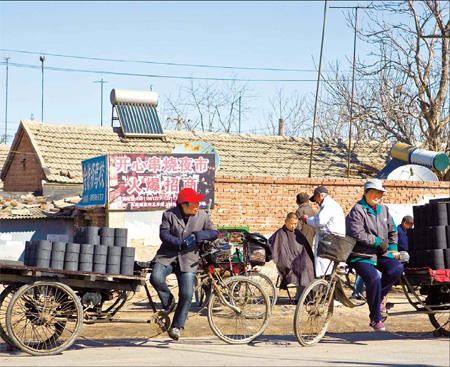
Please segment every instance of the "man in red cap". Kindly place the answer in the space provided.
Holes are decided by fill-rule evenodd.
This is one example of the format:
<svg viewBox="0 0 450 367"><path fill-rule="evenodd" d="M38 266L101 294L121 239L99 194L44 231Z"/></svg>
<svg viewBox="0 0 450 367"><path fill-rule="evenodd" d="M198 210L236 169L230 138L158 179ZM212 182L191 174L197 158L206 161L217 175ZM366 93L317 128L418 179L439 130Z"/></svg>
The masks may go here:
<svg viewBox="0 0 450 367"><path fill-rule="evenodd" d="M154 263L150 279L151 283L159 295L162 307L161 313L170 314L175 307L175 299L168 287L166 281L167 276L172 272L176 274L178 282L179 294L178 304L170 327L168 331L170 337L177 341L181 335L181 329L184 329L191 303L195 281L195 274L198 268L199 260L199 252L198 243L205 240L215 240L218 236L218 232L207 213L199 209L199 202L203 200L206 196L199 195L194 189L186 188L179 192L177 200L177 206L168 210L163 213L160 229L160 238L162 243L153 260Z"/></svg>

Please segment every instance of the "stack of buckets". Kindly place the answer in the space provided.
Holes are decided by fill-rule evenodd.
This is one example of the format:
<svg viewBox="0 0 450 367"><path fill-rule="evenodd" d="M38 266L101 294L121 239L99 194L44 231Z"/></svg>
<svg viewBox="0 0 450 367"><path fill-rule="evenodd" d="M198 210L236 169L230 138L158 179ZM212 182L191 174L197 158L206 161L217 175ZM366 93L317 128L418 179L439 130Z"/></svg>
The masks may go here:
<svg viewBox="0 0 450 367"><path fill-rule="evenodd" d="M24 264L28 266L63 270L114 274L133 275L134 267L135 247L127 247L127 228L89 227L78 227L76 230L76 235L73 243L53 242L43 240L37 241L27 241L25 247L25 253Z"/></svg>
<svg viewBox="0 0 450 367"><path fill-rule="evenodd" d="M414 219L414 228L408 232L408 247L410 255L410 266L415 268L422 267L428 267L434 269L450 269L450 197L448 198L430 200L429 204L413 207Z"/></svg>

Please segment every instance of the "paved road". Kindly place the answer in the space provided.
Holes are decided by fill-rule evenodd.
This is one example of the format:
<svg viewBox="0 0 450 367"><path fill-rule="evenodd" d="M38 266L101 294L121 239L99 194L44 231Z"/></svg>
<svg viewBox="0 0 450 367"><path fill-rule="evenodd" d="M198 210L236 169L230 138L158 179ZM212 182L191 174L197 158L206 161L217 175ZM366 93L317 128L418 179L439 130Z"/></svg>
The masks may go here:
<svg viewBox="0 0 450 367"><path fill-rule="evenodd" d="M412 339L389 333L362 332L364 333L328 334L317 346L309 348L301 347L293 336L263 336L249 345L227 345L215 337L187 338L174 342L167 338L123 340L90 340L78 339L68 350L57 356L34 357L22 352L6 352L6 344L0 344L0 366L7 366L124 366L276 366L415 366L449 366L450 338L434 337L430 335L411 334Z"/></svg>

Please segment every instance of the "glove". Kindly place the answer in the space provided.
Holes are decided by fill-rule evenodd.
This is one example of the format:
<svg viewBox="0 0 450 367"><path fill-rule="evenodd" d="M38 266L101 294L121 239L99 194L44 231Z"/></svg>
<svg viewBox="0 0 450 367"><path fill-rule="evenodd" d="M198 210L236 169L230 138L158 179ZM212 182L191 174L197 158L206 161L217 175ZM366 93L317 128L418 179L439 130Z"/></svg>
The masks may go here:
<svg viewBox="0 0 450 367"><path fill-rule="evenodd" d="M195 245L196 241L196 238L194 234L191 234L185 238L182 243L180 247L180 250L183 250L191 247Z"/></svg>
<svg viewBox="0 0 450 367"><path fill-rule="evenodd" d="M384 243L380 243L380 249L382 254L383 254L388 251L388 244Z"/></svg>

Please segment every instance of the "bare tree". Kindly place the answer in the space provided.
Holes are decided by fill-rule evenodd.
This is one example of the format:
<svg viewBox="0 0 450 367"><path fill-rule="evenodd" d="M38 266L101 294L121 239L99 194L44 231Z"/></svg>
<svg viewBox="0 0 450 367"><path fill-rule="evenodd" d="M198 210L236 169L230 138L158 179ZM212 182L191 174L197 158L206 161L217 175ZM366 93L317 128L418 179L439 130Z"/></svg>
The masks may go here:
<svg viewBox="0 0 450 367"><path fill-rule="evenodd" d="M166 102L167 108L167 113L181 115L185 121L190 121L185 124L187 129L191 131L198 130L211 132L216 131L227 132L238 131L239 118L243 119L249 113L250 109L249 105L253 97L247 84L242 84L233 80L221 83L199 82L191 81L188 86L181 86L176 97L169 95Z"/></svg>
<svg viewBox="0 0 450 367"><path fill-rule="evenodd" d="M357 139L372 137L402 141L413 144L418 141L424 142L424 146L431 150L440 151L444 148L449 152L449 129L450 113L448 105L449 61L449 49L450 21L444 21L444 12L439 1L429 1L415 2L414 1L374 3L374 9L366 13L370 20L359 30L359 38L375 46L374 51L370 56L371 64L358 62L357 69L356 94L353 107L354 123ZM341 110L341 118L347 118L351 100L350 96L351 86L345 77L338 77L339 71L335 68L333 77L324 78L328 91L336 98L328 105ZM396 16L396 23L387 22L383 19L386 14ZM350 15L347 21L352 22Z"/></svg>
<svg viewBox="0 0 450 367"><path fill-rule="evenodd" d="M300 136L311 135L310 110L310 103L305 96L302 96L296 91L289 95L286 94L283 88L277 88L274 97L269 100L270 109L265 112L266 133L267 132L272 135L277 135L279 131L279 119L283 119L283 134L289 136Z"/></svg>

